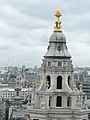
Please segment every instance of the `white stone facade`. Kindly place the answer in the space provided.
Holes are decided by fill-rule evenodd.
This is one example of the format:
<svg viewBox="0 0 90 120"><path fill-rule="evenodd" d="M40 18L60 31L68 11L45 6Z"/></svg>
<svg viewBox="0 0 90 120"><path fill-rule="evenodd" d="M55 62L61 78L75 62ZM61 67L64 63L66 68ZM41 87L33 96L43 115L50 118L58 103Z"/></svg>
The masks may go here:
<svg viewBox="0 0 90 120"><path fill-rule="evenodd" d="M31 119L36 120L88 120L88 114L90 111L90 110L87 109L87 105L83 103L83 98L82 85L80 85L80 90L77 89L73 77L73 67L71 57L68 51L66 44L66 39L64 33L61 31L54 31L50 38L48 49L46 54L44 57L43 62L41 68L41 83L38 89L34 89L32 90L32 94L31 107L27 107L28 109L28 113L30 113Z"/></svg>

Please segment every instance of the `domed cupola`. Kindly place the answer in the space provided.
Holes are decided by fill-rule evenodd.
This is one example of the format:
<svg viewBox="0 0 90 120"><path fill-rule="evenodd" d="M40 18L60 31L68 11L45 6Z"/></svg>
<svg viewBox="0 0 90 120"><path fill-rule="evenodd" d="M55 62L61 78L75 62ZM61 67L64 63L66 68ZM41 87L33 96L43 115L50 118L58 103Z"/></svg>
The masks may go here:
<svg viewBox="0 0 90 120"><path fill-rule="evenodd" d="M54 31L51 36L50 39L49 43L50 41L50 43L57 42L55 43L60 42L65 42L66 44L66 38L63 32L61 31Z"/></svg>
<svg viewBox="0 0 90 120"><path fill-rule="evenodd" d="M51 36L50 38L49 45L47 50L48 50L45 56L43 57L46 58L53 58L57 59L60 58L58 59L63 58L71 58L71 56L68 51L66 44L66 38L63 32L62 33L62 28L60 20L61 12L60 10L57 10L55 14L56 18L54 29L54 31Z"/></svg>

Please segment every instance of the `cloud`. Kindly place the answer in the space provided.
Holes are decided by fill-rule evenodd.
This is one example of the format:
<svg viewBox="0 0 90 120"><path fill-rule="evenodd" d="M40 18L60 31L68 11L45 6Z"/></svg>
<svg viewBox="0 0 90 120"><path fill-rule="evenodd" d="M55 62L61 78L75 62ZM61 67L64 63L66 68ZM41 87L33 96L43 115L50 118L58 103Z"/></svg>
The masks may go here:
<svg viewBox="0 0 90 120"><path fill-rule="evenodd" d="M16 65L19 63L20 65L25 64L29 64L27 65L33 66L35 65L40 66L42 57L43 56L45 55L47 47L49 43L48 42L53 31L54 22L55 20L54 13L56 8L61 8L62 10L62 15L61 19L62 23L62 27L67 39L67 42L68 48L72 56L74 66L90 66L89 60L90 56L88 51L90 51L90 46L89 48L90 42L90 37L89 33L90 25L89 20L90 22L90 9L89 4L90 6L90 1L88 0L74 0L76 1L68 0L69 1L63 0L59 0L55 1L49 0L44 0L46 1L41 0L35 1L37 0L27 0L29 1L23 0L17 0L19 1L13 0L3 0L5 1L0 0L0 56L2 56L0 59L0 65L5 66L7 62L7 61L9 57L9 65Z"/></svg>
<svg viewBox="0 0 90 120"><path fill-rule="evenodd" d="M49 26L50 23L49 22L42 19L38 18L35 16L27 16L26 14L22 14L21 12L14 8L10 6L1 6L0 9L1 7L0 15L2 20L10 26L24 29L40 28L44 27L47 28L45 27Z"/></svg>

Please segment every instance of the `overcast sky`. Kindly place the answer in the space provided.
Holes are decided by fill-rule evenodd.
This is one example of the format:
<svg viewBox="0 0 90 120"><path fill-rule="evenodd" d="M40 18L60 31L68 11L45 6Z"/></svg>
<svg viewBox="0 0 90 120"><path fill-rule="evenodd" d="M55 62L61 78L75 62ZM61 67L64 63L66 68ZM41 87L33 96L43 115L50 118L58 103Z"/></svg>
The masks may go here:
<svg viewBox="0 0 90 120"><path fill-rule="evenodd" d="M63 32L64 32L67 39L67 43L68 49L71 55L72 55L73 65L76 66L84 66L82 67L89 66L90 68L90 0L0 0L0 66L9 66L11 65L16 66L19 64L20 66L24 64L29 67L34 67L35 65L39 67L41 66L43 56L44 56L47 50L48 42L53 31L53 28L55 20L54 13L57 8L61 8L62 12L62 17L61 17Z"/></svg>

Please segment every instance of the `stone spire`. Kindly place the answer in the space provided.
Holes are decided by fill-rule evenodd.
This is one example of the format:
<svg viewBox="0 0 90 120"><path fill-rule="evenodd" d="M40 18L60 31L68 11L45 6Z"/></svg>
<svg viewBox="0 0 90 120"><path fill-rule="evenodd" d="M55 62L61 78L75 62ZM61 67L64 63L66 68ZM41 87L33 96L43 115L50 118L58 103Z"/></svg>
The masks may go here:
<svg viewBox="0 0 90 120"><path fill-rule="evenodd" d="M68 49L66 45L66 38L62 30L60 19L61 14L61 10L57 9L55 13L56 19L55 23L54 30L50 38L49 44L46 55L44 57L43 62L41 68L41 77L40 83L41 83L38 89L33 91L32 96L32 100L31 105L34 106L30 108L33 108L29 110L29 112L33 120L35 119L42 120L84 120L84 119L87 120L88 116L88 113L90 113L90 110L87 110L87 105L87 101L85 101L85 107L86 109L82 109L83 105L83 93L77 89L75 84L72 84L73 80L75 82L73 79L73 67L72 63L71 56L68 51Z"/></svg>

